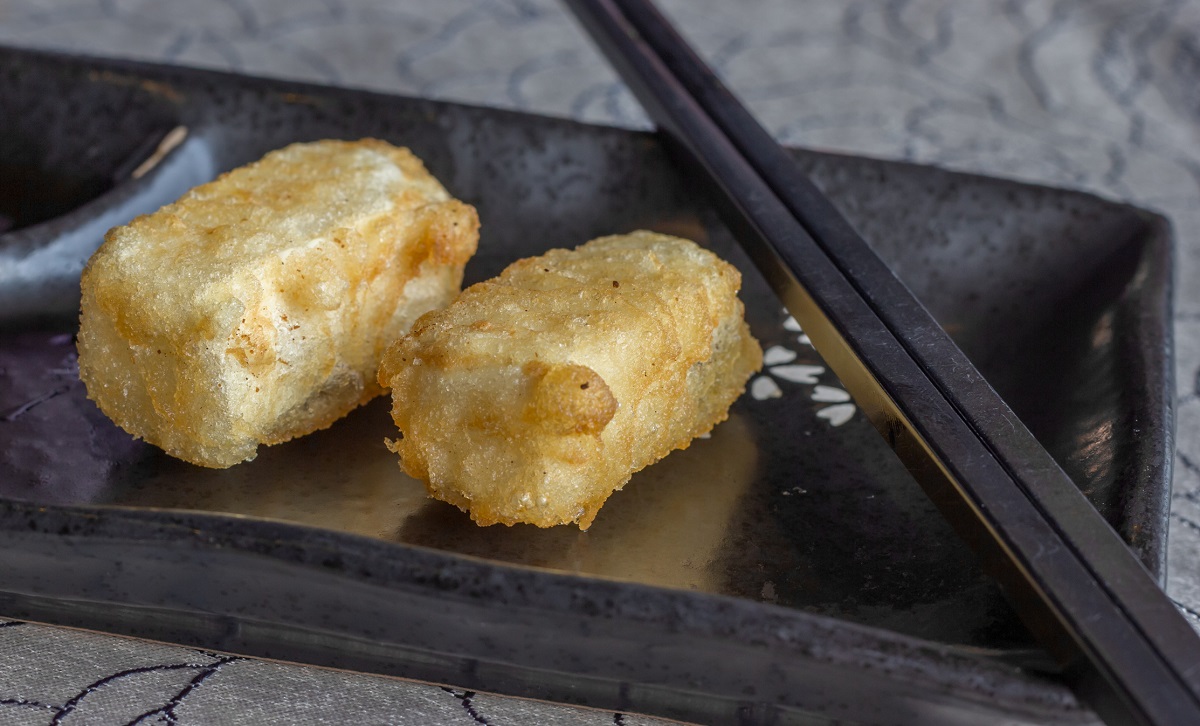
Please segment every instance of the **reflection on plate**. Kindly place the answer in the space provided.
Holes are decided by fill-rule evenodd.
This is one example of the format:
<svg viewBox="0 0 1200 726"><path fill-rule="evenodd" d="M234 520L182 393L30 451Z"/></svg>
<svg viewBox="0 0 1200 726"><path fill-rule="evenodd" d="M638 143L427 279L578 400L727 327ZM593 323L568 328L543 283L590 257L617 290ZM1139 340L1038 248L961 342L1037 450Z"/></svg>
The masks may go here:
<svg viewBox="0 0 1200 726"><path fill-rule="evenodd" d="M194 467L147 450L140 472L109 500L122 505L227 512L284 520L503 561L679 588L720 591L721 574L716 571L715 556L726 539L737 504L755 477L756 446L739 415L718 426L709 437L641 472L604 507L605 514L586 533L572 526L541 529L528 525L479 527L456 508L428 497L421 483L404 475L382 443L392 427L385 401L376 401L333 427L286 446L265 448L254 461L225 471Z"/></svg>

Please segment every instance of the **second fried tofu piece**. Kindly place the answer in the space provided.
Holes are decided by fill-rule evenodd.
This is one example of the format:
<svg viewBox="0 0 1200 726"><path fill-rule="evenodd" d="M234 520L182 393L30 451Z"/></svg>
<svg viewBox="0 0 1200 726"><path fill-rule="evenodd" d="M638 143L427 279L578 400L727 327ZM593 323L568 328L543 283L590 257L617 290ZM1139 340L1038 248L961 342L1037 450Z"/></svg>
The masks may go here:
<svg viewBox="0 0 1200 726"><path fill-rule="evenodd" d="M450 308L427 314L384 355L379 383L392 389L399 438L390 444L408 474L425 481L432 496L464 508L478 524L527 522L543 527L573 522L586 530L605 500L635 472L689 443L724 419L752 372L761 368L761 350L744 321L738 270L690 241L648 232L596 239L572 251L556 250L512 264L498 278L469 287Z"/></svg>

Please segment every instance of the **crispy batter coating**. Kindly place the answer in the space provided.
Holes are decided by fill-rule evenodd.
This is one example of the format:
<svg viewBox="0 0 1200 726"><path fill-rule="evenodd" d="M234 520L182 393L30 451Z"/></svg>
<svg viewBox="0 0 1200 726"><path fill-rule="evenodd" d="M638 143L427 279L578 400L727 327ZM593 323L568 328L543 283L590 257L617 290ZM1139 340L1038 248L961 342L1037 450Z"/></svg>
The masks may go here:
<svg viewBox="0 0 1200 726"><path fill-rule="evenodd" d="M390 445L408 474L426 482L431 495L465 509L478 524L527 522L544 527L573 522L586 530L607 498L637 471L689 443L721 421L753 372L761 367L761 350L744 321L738 270L688 240L647 232L593 240L573 251L558 250L516 262L495 279L469 287L450 308L425 314L384 356L378 380L393 391L393 417L401 433Z"/></svg>
<svg viewBox="0 0 1200 726"><path fill-rule="evenodd" d="M377 368L386 346L406 331L421 313L447 305L459 291L464 265L477 248L478 222L474 208L453 199L410 151L367 138L358 142L328 141L291 145L194 189L175 203L110 232L83 272L81 326L78 341L80 374L93 401L122 428L193 464L221 468L254 458L258 444L275 444L322 428L383 391L376 383Z"/></svg>

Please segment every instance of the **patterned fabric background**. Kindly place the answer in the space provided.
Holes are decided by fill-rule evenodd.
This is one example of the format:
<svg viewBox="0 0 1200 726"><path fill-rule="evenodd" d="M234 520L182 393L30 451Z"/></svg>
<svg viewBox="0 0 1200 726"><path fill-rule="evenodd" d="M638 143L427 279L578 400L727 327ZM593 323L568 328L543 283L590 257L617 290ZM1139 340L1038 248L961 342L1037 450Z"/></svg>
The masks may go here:
<svg viewBox="0 0 1200 726"><path fill-rule="evenodd" d="M1200 0L858 0L837 3L818 0L663 0L664 7L770 129L791 144L909 160L1087 190L1161 210L1171 218L1179 235L1176 308L1178 445L1171 527L1169 592L1194 620L1200 616L1200 345L1200 77ZM644 115L561 6L549 0L0 0L0 43L178 63L499 106L628 126L646 126ZM0 629L0 722L19 724L74 723L653 723L648 718L563 708L365 676L283 665L33 625L6 622Z"/></svg>

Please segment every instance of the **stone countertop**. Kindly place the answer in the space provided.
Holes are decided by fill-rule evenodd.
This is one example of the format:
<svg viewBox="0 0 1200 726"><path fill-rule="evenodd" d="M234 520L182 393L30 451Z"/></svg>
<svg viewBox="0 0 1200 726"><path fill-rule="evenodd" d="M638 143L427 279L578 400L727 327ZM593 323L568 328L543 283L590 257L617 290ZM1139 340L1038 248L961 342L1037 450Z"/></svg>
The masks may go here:
<svg viewBox="0 0 1200 726"><path fill-rule="evenodd" d="M838 4L813 0L662 0L661 4L770 130L789 144L918 162L1089 191L1159 210L1171 219L1177 233L1175 323L1178 429L1170 535L1168 592L1192 620L1200 618L1200 416L1200 212L1200 0L1012 0L964 3L957 0L855 0ZM632 127L648 126L638 106L559 4L545 0L0 0L0 43L166 62L490 105ZM17 724L74 723L604 723L662 723L635 715L582 710L375 677L287 665L24 623L2 622L0 634L0 722Z"/></svg>

